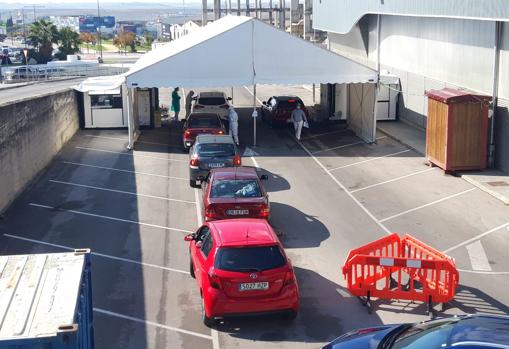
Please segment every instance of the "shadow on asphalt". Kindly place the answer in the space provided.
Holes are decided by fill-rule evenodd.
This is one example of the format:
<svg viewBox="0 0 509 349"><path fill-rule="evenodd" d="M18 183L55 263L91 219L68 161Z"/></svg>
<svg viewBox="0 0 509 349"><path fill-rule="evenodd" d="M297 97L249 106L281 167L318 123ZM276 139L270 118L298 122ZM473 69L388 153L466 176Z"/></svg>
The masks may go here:
<svg viewBox="0 0 509 349"><path fill-rule="evenodd" d="M292 206L277 202L271 202L271 216L270 223L279 234L285 248L303 248L318 247L325 240L329 238L330 233L326 226L318 220L314 216L308 215Z"/></svg>
<svg viewBox="0 0 509 349"><path fill-rule="evenodd" d="M350 329L344 327L341 320L351 307L360 308L359 302L352 298L346 298L347 306L337 292L338 285L315 272L304 268L294 267L300 290L300 313L294 321L281 317L272 316L228 318L219 323L216 328L220 332L228 333L231 337L267 342L281 342L279 341L320 343L330 341ZM375 313L358 322L358 326L373 326L383 324Z"/></svg>

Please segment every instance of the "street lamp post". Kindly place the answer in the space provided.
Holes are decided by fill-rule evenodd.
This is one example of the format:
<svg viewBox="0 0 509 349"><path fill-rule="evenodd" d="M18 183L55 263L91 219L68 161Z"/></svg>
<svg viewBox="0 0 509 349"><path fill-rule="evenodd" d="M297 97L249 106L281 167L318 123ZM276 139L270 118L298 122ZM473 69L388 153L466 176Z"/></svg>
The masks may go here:
<svg viewBox="0 0 509 349"><path fill-rule="evenodd" d="M100 60L103 61L102 42L101 31L100 27L101 28L102 21L101 20L100 13L99 0L97 0L97 11L98 15L99 25L97 28L98 38L99 47L100 51Z"/></svg>

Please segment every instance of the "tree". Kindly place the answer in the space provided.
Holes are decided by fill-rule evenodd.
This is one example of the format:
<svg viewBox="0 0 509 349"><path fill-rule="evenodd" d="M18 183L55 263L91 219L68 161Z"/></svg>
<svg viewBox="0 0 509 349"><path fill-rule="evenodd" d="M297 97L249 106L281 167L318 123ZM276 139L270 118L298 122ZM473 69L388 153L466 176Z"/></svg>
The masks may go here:
<svg viewBox="0 0 509 349"><path fill-rule="evenodd" d="M131 32L122 32L117 35L117 37L113 40L113 44L121 50L122 50L126 51L127 47L131 47L131 51L133 48L133 46L135 42L135 34Z"/></svg>
<svg viewBox="0 0 509 349"><path fill-rule="evenodd" d="M89 44L90 44L95 41L95 36L88 32L83 32L81 33L80 34L80 38L82 42L86 43L87 49L87 53L89 53Z"/></svg>
<svg viewBox="0 0 509 349"><path fill-rule="evenodd" d="M30 25L29 30L29 38L33 45L38 47L38 51L40 52L42 57L47 61L51 59L53 48L53 43L58 43L58 36L59 38L57 27L51 22L44 20L39 20Z"/></svg>
<svg viewBox="0 0 509 349"><path fill-rule="evenodd" d="M59 51L63 54L67 55L76 53L80 50L79 46L81 43L80 35L69 27L64 27L59 31L58 35Z"/></svg>

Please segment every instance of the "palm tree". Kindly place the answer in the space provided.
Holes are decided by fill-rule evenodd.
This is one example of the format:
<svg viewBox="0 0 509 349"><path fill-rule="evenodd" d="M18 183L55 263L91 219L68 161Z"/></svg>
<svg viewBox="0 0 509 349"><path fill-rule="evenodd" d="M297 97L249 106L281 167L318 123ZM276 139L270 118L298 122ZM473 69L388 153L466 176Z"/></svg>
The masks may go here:
<svg viewBox="0 0 509 349"><path fill-rule="evenodd" d="M53 49L52 44L58 42L58 31L56 26L51 22L43 20L39 20L30 25L29 30L29 38L35 47L36 45L39 51L43 57L49 60L51 57Z"/></svg>
<svg viewBox="0 0 509 349"><path fill-rule="evenodd" d="M70 54L74 54L80 50L79 46L82 41L79 34L70 28L68 27L63 27L58 34L59 51L66 55Z"/></svg>

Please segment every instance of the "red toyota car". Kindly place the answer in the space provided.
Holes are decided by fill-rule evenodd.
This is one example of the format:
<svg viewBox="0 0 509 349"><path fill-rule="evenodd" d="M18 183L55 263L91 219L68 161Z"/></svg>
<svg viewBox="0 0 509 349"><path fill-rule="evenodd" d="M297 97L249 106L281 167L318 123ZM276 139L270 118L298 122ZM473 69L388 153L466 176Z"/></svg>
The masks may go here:
<svg viewBox="0 0 509 349"><path fill-rule="evenodd" d="M225 134L225 127L221 120L219 115L215 113L191 113L187 119L183 127L183 134L182 139L184 148L187 150L193 145L197 135L204 134L213 134L220 135Z"/></svg>
<svg viewBox="0 0 509 349"><path fill-rule="evenodd" d="M270 208L268 195L261 181L267 179L266 174L259 177L255 169L247 167L229 167L227 168L220 168L211 170L208 175L202 183L203 187L203 198L202 213L205 221L233 218L262 218L269 219L270 215Z"/></svg>
<svg viewBox="0 0 509 349"><path fill-rule="evenodd" d="M275 233L265 219L232 219L205 223L196 233L185 236L185 240L190 242L190 275L195 277L202 297L202 317L205 325L212 326L216 318L244 315L258 315L276 313L286 314L290 319L295 318L299 310L299 293L296 278L290 261L287 257L281 244Z"/></svg>

